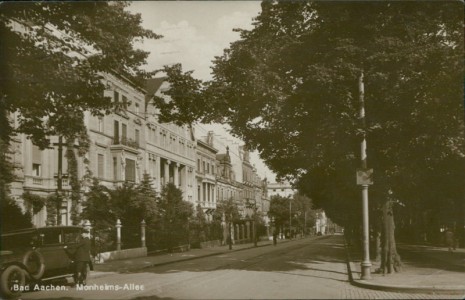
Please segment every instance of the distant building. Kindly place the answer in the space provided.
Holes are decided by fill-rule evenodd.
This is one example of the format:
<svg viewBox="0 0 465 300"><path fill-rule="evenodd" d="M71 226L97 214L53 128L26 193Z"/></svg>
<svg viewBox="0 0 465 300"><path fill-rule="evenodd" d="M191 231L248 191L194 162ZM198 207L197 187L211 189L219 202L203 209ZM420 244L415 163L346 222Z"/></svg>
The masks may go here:
<svg viewBox="0 0 465 300"><path fill-rule="evenodd" d="M270 198L275 195L278 195L282 197L293 197L293 196L297 191L298 190L294 189L290 183L286 181L282 182L280 182L268 183L267 188L268 191L268 195Z"/></svg>
<svg viewBox="0 0 465 300"><path fill-rule="evenodd" d="M319 234L323 235L327 234L327 224L328 220L324 211L321 211L317 213L317 217L315 221L315 230L317 234Z"/></svg>
<svg viewBox="0 0 465 300"><path fill-rule="evenodd" d="M196 141L197 145L197 154L196 183L197 187L196 200L196 204L201 206L206 215L208 220L212 221L212 214L216 208L218 195L217 194L217 182L216 178L218 170L216 155L218 151L217 149L213 147L213 132L209 132L205 139L198 138Z"/></svg>

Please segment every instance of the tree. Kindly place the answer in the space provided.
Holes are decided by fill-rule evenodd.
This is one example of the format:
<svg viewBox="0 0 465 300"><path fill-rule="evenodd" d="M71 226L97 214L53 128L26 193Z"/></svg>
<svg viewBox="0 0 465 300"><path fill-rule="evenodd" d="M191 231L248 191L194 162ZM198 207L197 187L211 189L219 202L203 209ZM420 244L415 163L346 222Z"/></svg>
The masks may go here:
<svg viewBox="0 0 465 300"><path fill-rule="evenodd" d="M158 224L160 239L159 241L162 246L166 246L169 251L173 251L173 248L183 243L188 243L189 227L189 219L192 218L193 212L193 208L191 203L183 200L182 195L182 191L173 184L168 182L162 189L158 205L160 214L159 225Z"/></svg>
<svg viewBox="0 0 465 300"><path fill-rule="evenodd" d="M232 248L232 226L234 222L240 221L240 216L237 204L235 200L232 197L221 201L217 202L217 209L215 210L215 214L214 219L224 220L227 227L227 240L230 251Z"/></svg>
<svg viewBox="0 0 465 300"><path fill-rule="evenodd" d="M298 193L295 193L292 198L292 204L291 208L292 222L293 226L300 228L304 234L307 232L309 227L311 228L315 223L315 216L314 218L315 213L312 209L312 204L311 199L306 196L302 195Z"/></svg>
<svg viewBox="0 0 465 300"><path fill-rule="evenodd" d="M92 178L92 185L89 186L89 190L85 195L85 200L82 204L83 208L81 215L80 214L81 219L88 220L91 222L93 229L93 235L95 243L94 246L96 252L102 252L112 250L114 250L115 240L115 229L114 227L116 223L117 217L114 212L109 189L101 184L97 178Z"/></svg>
<svg viewBox="0 0 465 300"><path fill-rule="evenodd" d="M47 198L46 197L30 193L31 192L27 191L23 193L22 197L25 203L26 211L31 212L31 210L33 215L34 215L40 212L47 202Z"/></svg>
<svg viewBox="0 0 465 300"><path fill-rule="evenodd" d="M133 218L136 222L140 222L144 219L149 222L156 221L159 215L157 201L158 203L158 196L154 188L152 186L151 177L145 172L141 181L136 187L135 192L135 196L132 202L126 206L128 210L124 213L129 217Z"/></svg>
<svg viewBox="0 0 465 300"><path fill-rule="evenodd" d="M269 167L280 176L297 179L301 192L311 197L316 207L324 208L330 218L353 228L356 233L360 223L360 192L354 181L356 167L360 167L360 142L363 135L368 137L368 167L375 169L375 184L370 187L370 204L383 220L383 249L382 272L394 272L401 263L395 247L393 208L402 209L398 204L408 207L415 203L422 210L440 203L442 197L463 200L463 171L465 166L463 108L463 18L460 3L446 2L417 3L413 2L278 2L265 1L252 30L240 30L241 39L231 44L221 57L216 57L213 69L214 78L203 91L204 97L197 105L209 107L209 112L200 117L201 121L218 120L231 125L233 133L258 151ZM447 181L454 182L451 186L459 188L459 194L450 189L438 199L430 196L443 190L441 186L428 184L433 173L447 174ZM365 81L365 95L366 122L360 122L358 81L363 71ZM175 102L183 99L175 99L169 104L172 111L178 107ZM452 168L451 163L459 164L460 168ZM162 109L169 121L168 111ZM188 115L184 120L191 121Z"/></svg>
<svg viewBox="0 0 465 300"><path fill-rule="evenodd" d="M199 203L196 207L195 213L189 224L190 233L190 245L194 247L200 247L200 243L207 241L207 236L208 226L205 214L202 208Z"/></svg>
<svg viewBox="0 0 465 300"><path fill-rule="evenodd" d="M273 195L270 200L270 208L268 214L268 215L274 219L274 223L276 228L280 228L284 226L289 223L289 215L290 217L289 205L291 198L278 195Z"/></svg>
<svg viewBox="0 0 465 300"><path fill-rule="evenodd" d="M0 211L2 212L2 216L0 226L1 232L2 234L13 230L28 228L32 227L31 215L28 212L24 213L22 212L20 207L16 204L14 200L10 198L4 198L0 200Z"/></svg>
<svg viewBox="0 0 465 300"><path fill-rule="evenodd" d="M11 136L18 133L24 133L38 146L42 149L49 147L49 137L54 135L63 136L66 141L73 144L76 138L79 142L81 156L87 149L87 135L84 123L84 111L89 111L95 115L109 114L114 106L110 98L102 96L106 86L102 79L104 73L117 73L132 79L136 83L142 84L141 79L148 77L151 73L140 70L140 66L144 64L149 53L132 47L135 40L157 39L162 37L141 27L141 15L130 13L125 8L129 5L125 2L15 2L3 3L0 7L0 34L2 41L8 41L0 44L0 105L0 123L2 130L0 145L2 153L7 153ZM13 179L7 174L12 173L11 168L4 170L8 165L3 154L0 163L2 177L0 179L1 189ZM77 200L79 187L74 180L72 197L74 205ZM12 127L7 117L14 112L17 126ZM73 204L73 223L77 222L75 207ZM68 156L69 165L73 166L73 156Z"/></svg>
<svg viewBox="0 0 465 300"><path fill-rule="evenodd" d="M110 234L113 234L117 218L122 222L122 236L125 247L140 247L140 228L142 220L145 220L147 225L147 236L150 237L158 218L158 207L157 203L158 199L155 190L151 187L150 178L146 173L138 185L127 182L113 190L104 186L99 183L98 179L94 178L93 183L86 195L86 200L83 204L83 211L80 218L90 220L95 229L101 239L114 240Z"/></svg>
<svg viewBox="0 0 465 300"><path fill-rule="evenodd" d="M19 111L17 132L26 133L36 145L43 147L48 146L47 136L60 135L69 138L84 130L83 113L87 109L93 113L101 114L101 110L108 110L112 105L108 98L103 97L104 84L102 80L102 72L110 73L115 72L132 77L146 74L138 68L145 63L148 52L133 48L133 40L162 37L141 27L141 15L134 15L125 10L127 3L92 2L35 2L33 3L6 3L0 7L0 34L7 43L2 43L0 50L3 58L1 62L1 77L2 87L0 97L3 104L2 108L9 112Z"/></svg>

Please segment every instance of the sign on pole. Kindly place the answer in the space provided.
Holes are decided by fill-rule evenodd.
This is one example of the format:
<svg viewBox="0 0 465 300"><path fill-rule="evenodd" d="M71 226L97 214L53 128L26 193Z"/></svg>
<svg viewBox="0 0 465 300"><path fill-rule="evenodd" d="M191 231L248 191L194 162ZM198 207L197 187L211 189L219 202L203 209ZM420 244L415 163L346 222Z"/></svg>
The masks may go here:
<svg viewBox="0 0 465 300"><path fill-rule="evenodd" d="M357 181L357 185L372 185L373 183L373 169L357 169L356 174Z"/></svg>

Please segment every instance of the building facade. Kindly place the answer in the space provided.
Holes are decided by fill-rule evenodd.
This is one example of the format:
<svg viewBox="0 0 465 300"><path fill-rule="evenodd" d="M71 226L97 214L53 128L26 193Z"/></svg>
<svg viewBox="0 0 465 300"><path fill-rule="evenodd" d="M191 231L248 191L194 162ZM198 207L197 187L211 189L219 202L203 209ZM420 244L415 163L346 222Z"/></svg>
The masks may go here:
<svg viewBox="0 0 465 300"><path fill-rule="evenodd" d="M117 74L104 74L104 82L106 89L103 96L118 104L112 113L99 116L86 112L83 117L90 143L87 153L81 157L77 155L77 145L63 143L61 156L62 190L63 197L62 206L59 210L59 222L64 225L72 223L70 212L72 208L70 178L70 173L66 151L74 151L76 159L76 174L81 181L81 205L92 183L91 178L97 178L99 183L109 188L116 188L125 182L140 183L144 175L148 173L153 187L160 192L164 184L171 182L182 190L184 200L191 202L194 206L200 205L210 221L218 202L232 198L236 203L243 218L247 216L247 204L253 203L265 216L269 208L267 191L249 160L249 153L239 146L232 155L228 144L220 143L213 131L209 132L206 137L196 137L195 130L191 127L160 123L157 117L159 111L151 102L153 96L165 97L162 92L170 87L164 78L155 78L148 81L146 86L142 88L134 84L126 78ZM41 150L21 133L13 138L11 159L15 166L16 181L11 184L11 195L24 210L32 211L32 206L24 201L23 196L25 192L46 196L57 192L59 162L58 137L50 137L52 148ZM47 208L43 206L40 211L32 212L34 226L54 225L47 223ZM17 126L14 113L11 118L12 126ZM81 211L80 204L77 211Z"/></svg>
<svg viewBox="0 0 465 300"><path fill-rule="evenodd" d="M288 197L293 197L293 196L297 191L292 186L289 182L285 181L281 182L267 183L268 196L271 197L275 195L279 195L279 196L287 198Z"/></svg>
<svg viewBox="0 0 465 300"><path fill-rule="evenodd" d="M213 132L209 132L204 141L201 137L196 140L197 144L197 150L196 185L197 189L196 196L196 203L200 205L206 215L207 220L212 221L212 215L216 208L218 195L216 178L218 170L216 156L218 150L213 147Z"/></svg>

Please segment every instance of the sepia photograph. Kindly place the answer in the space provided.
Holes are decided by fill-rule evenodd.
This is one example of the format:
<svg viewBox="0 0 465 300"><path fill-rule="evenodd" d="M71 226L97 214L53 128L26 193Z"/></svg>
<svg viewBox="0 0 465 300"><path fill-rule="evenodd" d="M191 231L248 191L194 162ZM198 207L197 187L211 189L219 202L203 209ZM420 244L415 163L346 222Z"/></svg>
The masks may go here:
<svg viewBox="0 0 465 300"><path fill-rule="evenodd" d="M465 299L465 101L464 46L465 18L463 1L323 1L297 0L230 1L6 1L0 3L0 299L396 299Z"/></svg>

